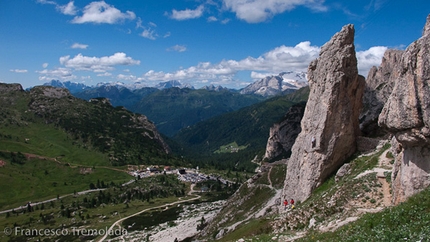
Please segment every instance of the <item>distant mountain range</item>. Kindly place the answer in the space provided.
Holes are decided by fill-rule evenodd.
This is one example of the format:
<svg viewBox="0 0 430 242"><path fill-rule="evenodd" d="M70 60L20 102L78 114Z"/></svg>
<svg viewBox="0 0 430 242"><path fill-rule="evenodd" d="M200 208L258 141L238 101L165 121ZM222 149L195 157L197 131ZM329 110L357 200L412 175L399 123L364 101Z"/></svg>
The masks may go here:
<svg viewBox="0 0 430 242"><path fill-rule="evenodd" d="M230 89L219 85L217 86L212 84L201 88L206 90L215 91L228 90L233 92L238 91L242 94L253 94L263 96L265 97L279 95L289 93L292 91L297 90L307 85L306 73L302 72L283 72L276 76L274 75L266 77L249 85L242 89L238 90ZM105 83L99 83L94 86L88 86L83 83L76 83L68 81L64 82L57 80L53 80L42 85L47 86L59 87L68 89L72 93L76 93L91 89L99 89L101 87L116 87L119 89L126 88L130 90L135 90L145 88L155 88L161 90L175 87L182 88L196 89L191 84L187 83L183 83L177 80L173 80L159 83L153 87L149 87L145 84L141 82L135 82L130 84L126 84L121 82Z"/></svg>
<svg viewBox="0 0 430 242"><path fill-rule="evenodd" d="M299 88L307 85L305 73L288 72L284 72L276 76L269 76L260 80L239 91L220 86L211 85L198 89L188 84L184 84L179 81L174 80L166 82L162 82L153 87L146 87L143 83L125 84L120 82L114 83L100 83L92 87L86 86L82 83L62 82L56 80L43 84L49 86L67 88L75 96L87 100L104 97L108 99L113 106L122 106L134 112L146 115L148 119L154 122L160 132L168 136L173 136L180 130L218 115L237 110L262 101L274 95L284 95L295 91Z"/></svg>
<svg viewBox="0 0 430 242"><path fill-rule="evenodd" d="M68 81L62 82L58 80L52 80L43 84L43 86L49 86L65 88L69 90L72 93L80 92L91 89L97 89L101 87L109 87L126 88L130 90L133 90L145 88L152 88L141 82L135 82L130 84L126 84L122 82L112 82L108 83L103 82L99 83L94 86L88 86L83 83L76 83ZM173 87L194 89L194 87L187 83L184 84L179 81L175 80L170 81L162 82L153 87L160 90Z"/></svg>

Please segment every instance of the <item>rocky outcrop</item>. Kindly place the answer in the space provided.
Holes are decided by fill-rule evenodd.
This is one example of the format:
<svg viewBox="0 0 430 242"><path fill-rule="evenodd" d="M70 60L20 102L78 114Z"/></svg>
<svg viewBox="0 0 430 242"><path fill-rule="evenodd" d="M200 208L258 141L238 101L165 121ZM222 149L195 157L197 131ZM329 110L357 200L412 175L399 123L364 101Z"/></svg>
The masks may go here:
<svg viewBox="0 0 430 242"><path fill-rule="evenodd" d="M430 15L429 15L421 38L414 42L406 49L401 58L399 63L395 67L392 75L395 80L394 88L379 117L379 125L387 130L394 135L392 142L393 150L395 154L395 166L392 174L393 186L393 203L396 204L405 200L406 198L430 185L430 89L429 85L430 79Z"/></svg>
<svg viewBox="0 0 430 242"><path fill-rule="evenodd" d="M0 93L8 93L16 91L24 91L21 85L19 84L14 84L0 83Z"/></svg>
<svg viewBox="0 0 430 242"><path fill-rule="evenodd" d="M297 137L301 130L300 123L303 116L305 107L305 103L300 103L292 106L284 117L283 121L274 124L270 129L269 138L266 146L266 150L264 158L270 160L276 158L282 154L289 154L294 143Z"/></svg>
<svg viewBox="0 0 430 242"><path fill-rule="evenodd" d="M35 86L37 87L33 87L30 91L30 94L34 96L36 95L43 96L50 98L54 98L57 99L65 97L72 97L72 96L68 89L64 88L55 87L51 86Z"/></svg>
<svg viewBox="0 0 430 242"><path fill-rule="evenodd" d="M324 182L326 178L335 172L342 166L345 160L356 151L356 138L359 134L359 115L362 103L362 96L365 84L364 77L358 75L357 64L354 43L354 25L347 25L322 47L319 58L311 62L308 69L308 80L310 88L309 97L301 124L302 130L292 148L292 154L287 165L287 173L283 193L284 198L293 198L298 201L302 201L308 198L313 190Z"/></svg>
<svg viewBox="0 0 430 242"><path fill-rule="evenodd" d="M401 50L387 50L384 54L380 67L372 67L368 74L366 81L366 86L363 97L363 110L360 116L360 128L364 135L374 135L379 133L378 120L379 115L382 109L393 89L395 80L393 74L394 68L400 60L403 53Z"/></svg>

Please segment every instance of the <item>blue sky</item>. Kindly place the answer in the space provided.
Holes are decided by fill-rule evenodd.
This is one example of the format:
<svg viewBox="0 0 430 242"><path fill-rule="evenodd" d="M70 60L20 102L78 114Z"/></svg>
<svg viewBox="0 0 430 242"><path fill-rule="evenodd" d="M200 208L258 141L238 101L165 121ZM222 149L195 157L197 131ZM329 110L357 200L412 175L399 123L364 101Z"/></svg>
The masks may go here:
<svg viewBox="0 0 430 242"><path fill-rule="evenodd" d="M100 82L120 82L129 83L140 82L152 87L160 81L177 80L199 87L211 84L240 88L269 74L277 74L283 71L306 71L310 61L318 56L320 47L345 25L351 23L355 25L356 32L355 41L360 73L365 76L372 65L379 65L384 51L388 48L403 49L421 36L427 16L430 12L430 2L426 0L350 0L346 1L334 0L144 0L137 1L117 0L94 1L77 0L0 0L0 82L21 83L25 88L42 84L53 79L94 85Z"/></svg>

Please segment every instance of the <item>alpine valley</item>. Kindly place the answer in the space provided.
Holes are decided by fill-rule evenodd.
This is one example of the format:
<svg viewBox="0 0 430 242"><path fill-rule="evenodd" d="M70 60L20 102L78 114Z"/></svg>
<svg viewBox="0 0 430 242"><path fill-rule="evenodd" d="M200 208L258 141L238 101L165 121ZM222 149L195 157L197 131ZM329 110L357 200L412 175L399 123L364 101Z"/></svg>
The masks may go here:
<svg viewBox="0 0 430 242"><path fill-rule="evenodd" d="M196 89L188 84L173 80L150 87L138 82L128 85L121 83L102 83L92 86L56 80L24 90L20 84L0 84L0 227L5 229L0 235L0 241L429 241L430 231L430 61L430 18L429 14L421 37L404 50L387 50L380 65L372 68L366 78L359 75L355 45L355 27L351 24L345 25L322 46L318 58L310 62L307 73L285 72L263 78L240 90L211 85Z"/></svg>

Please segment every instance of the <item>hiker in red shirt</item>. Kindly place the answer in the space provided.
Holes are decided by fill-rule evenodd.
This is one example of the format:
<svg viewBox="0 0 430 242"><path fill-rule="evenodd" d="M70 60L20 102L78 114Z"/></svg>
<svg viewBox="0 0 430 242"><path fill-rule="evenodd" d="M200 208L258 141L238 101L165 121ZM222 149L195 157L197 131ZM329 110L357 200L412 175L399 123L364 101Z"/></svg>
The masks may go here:
<svg viewBox="0 0 430 242"><path fill-rule="evenodd" d="M290 200L291 208L294 208L294 199L292 199Z"/></svg>
<svg viewBox="0 0 430 242"><path fill-rule="evenodd" d="M288 202L286 198L284 201L284 210L287 208L288 204Z"/></svg>

